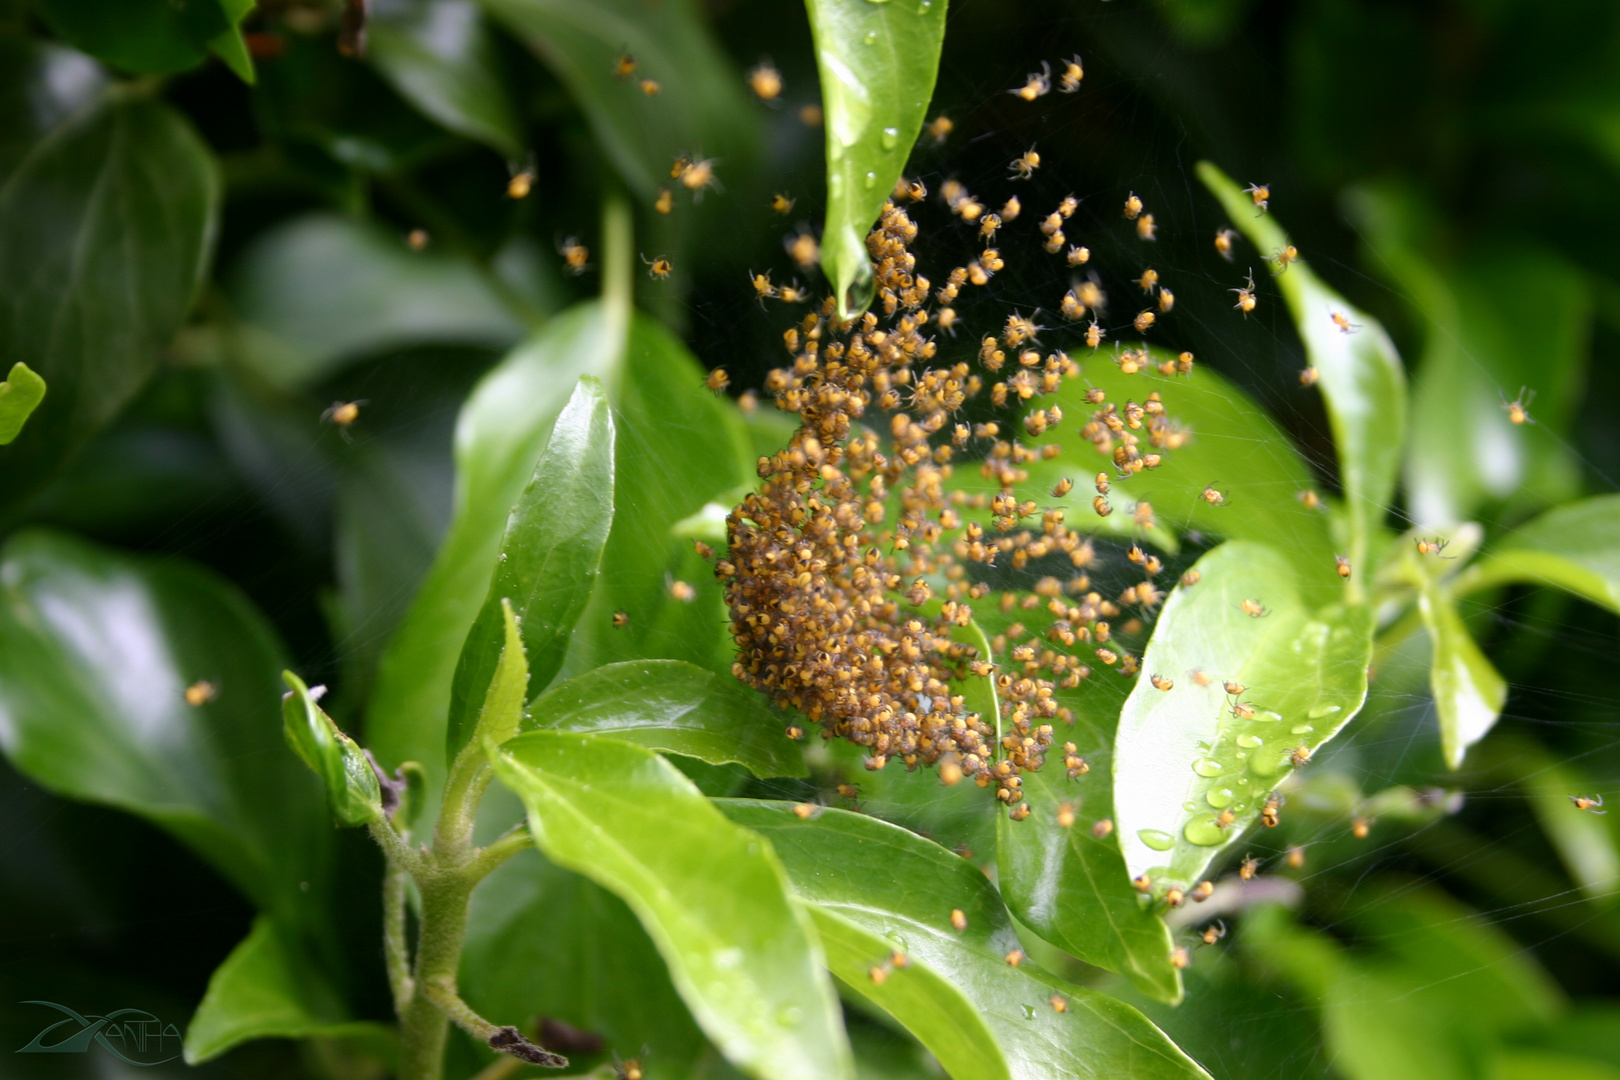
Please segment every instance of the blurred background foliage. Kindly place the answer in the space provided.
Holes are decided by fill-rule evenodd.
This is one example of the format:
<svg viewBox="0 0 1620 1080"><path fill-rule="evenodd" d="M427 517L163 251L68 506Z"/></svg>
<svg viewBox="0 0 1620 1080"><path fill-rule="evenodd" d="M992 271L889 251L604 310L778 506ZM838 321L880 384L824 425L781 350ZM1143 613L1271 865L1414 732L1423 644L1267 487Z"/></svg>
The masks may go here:
<svg viewBox="0 0 1620 1080"><path fill-rule="evenodd" d="M334 685L334 715L353 729L380 661L451 523L456 410L499 356L599 286L598 266L570 276L557 251L566 237L601 246L603 193L622 190L635 207L635 249L674 264L669 280L637 276L635 305L658 323L638 332L628 442L638 450L637 512L653 537L690 509L663 489L717 497L748 478L721 462L692 463L683 440L776 441L772 419L694 405L666 431L658 387L725 364L736 396L777 364L791 313L755 302L747 274L823 283L788 257L783 241L819 227L825 196L814 57L804 8L790 0L372 0L363 58L345 54L342 10L321 0L169 4L121 0L2 0L0 21L0 360L26 359L51 384L46 403L2 460L0 530L44 524L127 550L202 562L258 604L309 681ZM1238 320L1225 299L1251 255L1225 268L1208 248L1221 216L1190 173L1201 157L1269 187L1316 272L1391 329L1413 375L1411 459L1391 525L1437 528L1470 518L1501 534L1551 502L1614 490L1620 473L1620 212L1620 7L1603 0L1322 0L1306 5L1250 0L953 0L934 105L957 125L943 146L923 138L910 173L1001 191L1008 160L1035 144L1044 166L1021 194L1028 214L1072 191L1085 199L1075 232L1104 264L1133 270L1141 258L1114 210L1132 189L1159 213L1155 266L1180 282L1176 341L1266 404L1320 467L1331 460L1321 406L1297 387L1302 350L1279 302ZM1518 591L1469 606L1470 622L1513 687L1505 720L1454 781L1468 794L1459 813L1355 841L1344 823L1364 791L1432 784L1443 772L1413 644L1382 657L1373 700L1333 756L1331 774L1265 843L1310 845L1299 889L1199 956L1182 1008L1136 1003L1217 1076L1620 1078L1616 821L1566 813L1568 792L1616 788L1614 616L1547 591ZM215 964L248 929L249 904L165 835L131 817L49 796L2 765L0 997L134 1004L168 1018L190 1015ZM635 921L592 886L559 871L545 898L492 893L505 910L476 913L471 955L491 955L475 1004L525 985L524 964L570 972L546 993L628 985L654 963ZM624 933L590 955L555 955L500 930L540 903L605 906ZM969 327L1058 302L1067 275L1032 248L961 310ZM254 1044L206 1068L215 1075L352 1075L339 1048ZM890 1029L856 1022L864 1076L925 1076L927 1065ZM1082 94L1028 104L1007 93L1032 68L1078 51L1086 61ZM695 1065L716 1064L668 987L655 978L638 998ZM375 880L351 873L335 886L349 941L376 942ZM360 944L350 959L352 1004L368 1019L388 1013L379 957ZM651 627L623 649L725 662L678 626ZM949 800L918 808L874 783L866 808L950 831ZM964 228L931 201L918 255L965 249ZM716 159L720 189L693 194L668 178L680 153ZM750 96L744 72L768 57L784 75L780 101ZM86 237L76 266L38 261L55 228ZM1501 405L1527 385L1537 426L1512 440ZM0 1042L26 1043L39 1017L0 1009ZM90 1075L86 1058L31 1059L38 1076ZM332 401L365 401L352 432L320 422ZM614 60L628 50L659 94L613 77ZM347 865L376 868L364 838L345 833ZM511 176L533 169L532 194L506 198ZM1037 957L1076 978L1099 979L1058 957Z"/></svg>

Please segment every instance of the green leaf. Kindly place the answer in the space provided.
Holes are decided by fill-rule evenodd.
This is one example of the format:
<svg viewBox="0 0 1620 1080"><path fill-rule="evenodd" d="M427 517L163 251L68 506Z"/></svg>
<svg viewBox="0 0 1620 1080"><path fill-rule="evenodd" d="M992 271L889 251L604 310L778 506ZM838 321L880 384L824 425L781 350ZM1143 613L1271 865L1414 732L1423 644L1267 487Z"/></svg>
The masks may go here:
<svg viewBox="0 0 1620 1080"><path fill-rule="evenodd" d="M485 376L461 410L455 440L457 479L454 516L438 555L407 616L382 658L365 728L367 745L388 769L410 759L422 763L428 772L430 793L442 788L451 683L462 647L484 601L510 512L531 477L557 418L581 375L608 376L622 361L625 323L604 304L592 302L569 309Z"/></svg>
<svg viewBox="0 0 1620 1080"><path fill-rule="evenodd" d="M319 785L285 748L278 713L280 649L258 612L217 577L171 558L151 563L109 552L61 534L32 530L14 536L0 554L0 743L14 767L54 793L135 813L162 827L207 859L259 907L289 926L305 926L314 907L299 883L324 884L330 836ZM214 698L194 706L187 703L186 690L202 682L212 686Z"/></svg>
<svg viewBox="0 0 1620 1080"><path fill-rule="evenodd" d="M852 990L895 1017L933 1052L950 1075L1023 1078L1074 1077L1204 1077L1205 1073L1136 1010L1101 993L1069 984L1025 960L1016 967L1006 961L1020 940L993 886L971 863L902 828L846 811L824 809L801 821L790 804L743 800L718 800L726 815L768 838L784 862L798 895L813 907L833 971ZM892 967L880 983L871 978L871 969L884 967L896 951L907 956L906 967ZM964 913L965 930L953 928L952 910ZM1057 993L1067 1009L1059 1014L1050 1000Z"/></svg>
<svg viewBox="0 0 1620 1080"><path fill-rule="evenodd" d="M500 604L503 634L501 647L472 733L488 748L498 746L517 733L522 719L530 675L524 644L516 615L509 600L502 598Z"/></svg>
<svg viewBox="0 0 1620 1080"><path fill-rule="evenodd" d="M62 45L15 30L0 33L0 184L6 180L32 147L70 116L89 105L106 89L109 74L89 56Z"/></svg>
<svg viewBox="0 0 1620 1080"><path fill-rule="evenodd" d="M335 723L317 704L314 696L298 676L285 670L281 676L289 688L282 701L284 735L288 744L305 764L321 779L334 815L342 825L356 826L382 818L381 791L376 774L361 748L337 727Z"/></svg>
<svg viewBox="0 0 1620 1080"><path fill-rule="evenodd" d="M1487 501L1509 502L1508 518L1520 516L1514 510L1561 502L1579 493L1579 473L1568 437L1580 403L1594 302L1584 272L1558 255L1509 234L1480 235L1469 249L1447 259L1437 215L1413 194L1390 184L1353 191L1351 203L1365 230L1370 251L1391 276L1415 323L1423 328L1424 348L1412 389L1410 446L1403 467L1409 519L1421 528L1446 528L1472 518ZM1519 319L1499 301L1510 289L1519 311L1535 311L1536 347L1524 349ZM1503 404L1519 395L1522 386L1534 392L1530 424L1513 425Z"/></svg>
<svg viewBox="0 0 1620 1080"><path fill-rule="evenodd" d="M1620 1067L1594 1058L1554 1050L1513 1048L1498 1051L1489 1062L1485 1076L1489 1080L1545 1080L1553 1077L1586 1080L1620 1080Z"/></svg>
<svg viewBox="0 0 1620 1080"><path fill-rule="evenodd" d="M0 383L0 445L6 445L14 441L28 418L44 399L47 388L45 381L20 360L13 365L7 379Z"/></svg>
<svg viewBox="0 0 1620 1080"><path fill-rule="evenodd" d="M637 0L480 0L483 7L543 60L556 73L590 121L597 143L638 198L651 201L658 187L671 184L670 167L678 155L717 156L722 180L727 168L740 168L752 153L757 130L742 81L690 0L667 0L653 5ZM635 80L615 78L617 58L627 53L638 61ZM653 97L643 93L635 81L643 77L655 80L661 88Z"/></svg>
<svg viewBox="0 0 1620 1080"><path fill-rule="evenodd" d="M250 53L240 27L241 23L254 8L256 0L217 0L225 15L228 27L208 42L208 48L217 56L244 82L251 85L257 81Z"/></svg>
<svg viewBox="0 0 1620 1080"><path fill-rule="evenodd" d="M503 607L510 604L518 619L528 657L527 687L519 702L547 686L562 664L572 630L589 600L614 515L614 427L601 381L584 375L557 420L546 448L509 518L484 605L468 635L452 683L448 744L452 756L471 739L482 689L491 685L498 659L508 647L503 628Z"/></svg>
<svg viewBox="0 0 1620 1080"><path fill-rule="evenodd" d="M205 60L210 41L235 28L220 0L35 0L34 7L54 32L77 47L118 68L141 74L167 74L194 67Z"/></svg>
<svg viewBox="0 0 1620 1080"><path fill-rule="evenodd" d="M401 238L377 227L324 212L294 217L257 238L241 257L229 279L231 296L246 333L258 338L242 358L279 388L303 388L325 378L346 361L426 344L463 344L505 349L523 338L525 324L488 276L469 260L433 249L413 253Z"/></svg>
<svg viewBox="0 0 1620 1080"><path fill-rule="evenodd" d="M1506 752L1521 785L1528 791L1538 823L1560 858L1568 875L1594 905L1611 907L1617 900L1616 884L1620 882L1620 834L1609 817L1580 811L1572 804L1571 797L1602 790L1589 774L1572 763L1557 761L1535 744L1519 743Z"/></svg>
<svg viewBox="0 0 1620 1080"><path fill-rule="evenodd" d="M801 777L808 774L797 745L786 739L765 698L741 686L735 679L676 660L644 660L605 665L553 687L532 702L523 728L605 735L652 749L692 757L713 764L740 763L758 777Z"/></svg>
<svg viewBox="0 0 1620 1080"><path fill-rule="evenodd" d="M853 1077L853 1069L834 994L822 971L823 956L805 913L791 900L780 864L762 839L726 820L679 771L654 752L612 739L538 731L517 736L491 757L499 778L523 798L536 844L550 860L585 875L621 897L637 915L668 964L673 981L706 1034L739 1066L768 1080Z"/></svg>
<svg viewBox="0 0 1620 1080"><path fill-rule="evenodd" d="M1430 685L1437 711L1444 759L1453 770L1460 767L1468 748L1485 736L1495 724L1507 695L1506 683L1478 647L1448 594L1435 582L1428 582L1418 591L1418 610L1434 645L1430 671Z"/></svg>
<svg viewBox="0 0 1620 1080"><path fill-rule="evenodd" d="M1523 583L1557 586L1613 611L1620 611L1620 495L1602 495L1553 508L1502 539L1501 544L1486 551L1456 583L1456 591L1474 591L1494 584Z"/></svg>
<svg viewBox="0 0 1620 1080"><path fill-rule="evenodd" d="M366 57L406 99L445 128L488 145L513 162L524 158L524 135L499 74L495 42L473 0L383 0L372 5L368 13Z"/></svg>
<svg viewBox="0 0 1620 1080"><path fill-rule="evenodd" d="M1168 599L1141 662L1144 675L1161 674L1174 681L1170 692L1158 690L1147 677L1137 682L1121 713L1113 763L1116 832L1130 876L1149 875L1154 889L1193 887L1217 853L1235 842L1259 814L1266 796L1292 769L1289 755L1299 747L1310 753L1338 732L1357 713L1366 696L1374 616L1365 606L1308 608L1288 560L1274 548L1250 541L1230 541L1199 559L1200 583L1176 588ZM1253 718L1239 718L1222 685L1230 679L1247 687L1236 703L1252 708ZM1254 618L1240 607L1246 601L1260 604L1265 614ZM1223 830L1217 819L1226 810L1236 819ZM1210 678L1200 687L1197 671Z"/></svg>
<svg viewBox="0 0 1620 1080"><path fill-rule="evenodd" d="M1036 934L1090 964L1127 975L1140 992L1171 1005L1182 1000L1181 973L1167 961L1174 943L1162 918L1143 903L1131 885L1118 841L1113 834L1099 838L1091 830L1098 821L1114 819L1110 758L1118 719L1129 684L1099 670L1075 691L1058 691L1062 704L1076 715L1075 727L1060 729L1059 740L1073 742L1091 770L1069 780L1060 746L1053 749L1041 770L1023 775L1023 793L1031 815L1020 823L997 814L999 881L1009 909ZM1066 827L1057 818L1064 803L1076 819Z"/></svg>
<svg viewBox="0 0 1620 1080"><path fill-rule="evenodd" d="M300 954L294 938L269 917L260 915L249 934L212 974L205 994L185 1033L184 1050L186 1063L196 1065L217 1057L240 1043L263 1038L332 1038L358 1041L385 1059L393 1057L394 1034L384 1025L351 1020L336 993Z"/></svg>
<svg viewBox="0 0 1620 1080"><path fill-rule="evenodd" d="M677 535L677 525L714 499L732 505L737 489L757 483L752 454L735 405L705 387L704 371L680 340L655 320L639 314L633 318L624 366L607 381L618 433L615 451L616 513L595 595L575 634L565 674L577 673L606 663L654 657L686 661L728 673L735 651L726 629L728 616L710 566L695 555L691 541ZM670 595L673 579L693 584L698 595L690 602ZM629 615L629 625L614 629L611 616L619 610Z"/></svg>
<svg viewBox="0 0 1620 1080"><path fill-rule="evenodd" d="M0 356L23 359L51 385L51 394L10 449L0 470L0 508L46 481L55 468L129 401L152 373L158 353L179 328L208 263L216 222L219 185L209 152L187 123L165 105L127 96L68 121L40 143L0 191Z"/></svg>
<svg viewBox="0 0 1620 1080"><path fill-rule="evenodd" d="M531 848L514 856L481 882L472 898L459 984L466 1001L481 1015L509 1018L518 1023L540 1016L555 1018L603 1037L606 1049L622 1058L639 1057L644 1046L650 1059L672 1075L707 1075L724 1061L703 1036L672 983L662 958L635 915L617 896L584 877L557 867Z"/></svg>
<svg viewBox="0 0 1620 1080"><path fill-rule="evenodd" d="M1309 363L1316 368L1335 441L1350 530L1349 555L1354 566L1365 562L1371 540L1379 531L1393 495L1405 437L1406 399L1405 374L1394 346L1378 321L1354 308L1319 279L1304 261L1295 261L1277 279L1304 345ZM1218 199L1236 227L1256 246L1263 263L1290 241L1271 213L1258 213L1250 196L1210 162L1197 164L1199 178ZM1331 319L1335 313L1344 315L1357 330L1346 334Z"/></svg>
<svg viewBox="0 0 1620 1080"><path fill-rule="evenodd" d="M866 0L806 0L813 34L825 113L828 200L822 242L822 269L835 290L841 319L856 316L872 301L874 276L864 240L899 178L919 134L936 81L945 30L947 2L874 4Z"/></svg>
<svg viewBox="0 0 1620 1080"><path fill-rule="evenodd" d="M1052 503L1067 510L1066 524L1078 529L1098 527L1118 535L1140 535L1130 516L1138 500L1151 504L1159 528L1176 535L1191 532L1271 543L1286 555L1314 603L1327 603L1344 595L1345 583L1335 575L1335 544L1325 509L1309 509L1299 497L1317 486L1307 463L1287 435L1251 397L1218 374L1200 366L1192 377L1158 375L1157 364L1176 358L1172 352L1150 348L1151 367L1135 375L1124 375L1106 354L1079 354L1083 379L1066 381L1056 397L1066 416L1064 429L1043 437L1065 451L1054 459L1028 463L1027 489L1047 501L1047 494L1060 477L1072 478L1075 487L1066 498ZM1160 393L1168 419L1184 426L1190 437L1182 447L1165 452L1162 465L1120 480L1111 458L1074 433L1097 408L1083 400L1088 387L1101 388L1116 407ZM1111 516L1098 520L1092 507L1094 475L1101 470L1111 476ZM1199 496L1212 485L1226 496L1225 505L1212 505Z"/></svg>

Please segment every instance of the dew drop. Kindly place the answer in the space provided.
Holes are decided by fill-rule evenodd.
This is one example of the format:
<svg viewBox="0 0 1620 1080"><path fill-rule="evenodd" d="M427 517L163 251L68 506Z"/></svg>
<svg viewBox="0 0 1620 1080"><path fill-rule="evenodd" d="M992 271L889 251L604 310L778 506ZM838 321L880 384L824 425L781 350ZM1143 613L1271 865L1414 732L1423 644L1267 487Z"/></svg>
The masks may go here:
<svg viewBox="0 0 1620 1080"><path fill-rule="evenodd" d="M884 149L894 149L898 143L899 139L899 132L897 127L887 127L882 129L881 138L881 143Z"/></svg>
<svg viewBox="0 0 1620 1080"><path fill-rule="evenodd" d="M917 10L917 14L922 15L926 15L930 10L932 6L932 0L920 0Z"/></svg>
<svg viewBox="0 0 1620 1080"><path fill-rule="evenodd" d="M1313 708L1308 712L1308 716L1313 719L1321 718L1341 711L1341 707L1337 705L1320 705Z"/></svg>
<svg viewBox="0 0 1620 1080"><path fill-rule="evenodd" d="M869 46L875 44L878 36L876 30L871 30L866 33L863 39L864 44Z"/></svg>
<svg viewBox="0 0 1620 1080"><path fill-rule="evenodd" d="M1249 784L1249 779L1245 777L1241 777L1235 782L1240 786L1245 786Z"/></svg>
<svg viewBox="0 0 1620 1080"><path fill-rule="evenodd" d="M1183 836L1188 842L1200 846L1218 846L1226 840L1226 832L1219 827L1215 816L1199 816L1186 824L1183 830Z"/></svg>
<svg viewBox="0 0 1620 1080"><path fill-rule="evenodd" d="M1264 777L1275 775L1280 766L1280 760L1268 754L1256 754L1249 763L1249 771L1257 776Z"/></svg>
<svg viewBox="0 0 1620 1080"><path fill-rule="evenodd" d="M1203 758L1196 761L1192 767L1196 774L1203 777L1214 777L1220 775L1224 772L1224 767L1218 762L1209 758Z"/></svg>
<svg viewBox="0 0 1620 1080"><path fill-rule="evenodd" d="M790 1005L779 1009L776 1015L779 1024L786 1027L797 1027L803 1020L803 1011L799 1007Z"/></svg>
<svg viewBox="0 0 1620 1080"><path fill-rule="evenodd" d="M844 178L841 172L834 171L829 174L828 179L829 187L832 192L840 192L843 186Z"/></svg>
<svg viewBox="0 0 1620 1080"><path fill-rule="evenodd" d="M1037 1012L1033 1006L1026 1004L1021 1004L1020 1007L1026 1020L1034 1020Z"/></svg>
<svg viewBox="0 0 1620 1080"><path fill-rule="evenodd" d="M1146 845L1154 850L1163 851L1170 850L1174 845L1175 841L1172 835L1161 830L1151 829L1143 829L1138 831L1138 837Z"/></svg>
<svg viewBox="0 0 1620 1080"><path fill-rule="evenodd" d="M1263 740L1258 736L1251 733L1246 733L1238 736L1236 741L1239 746L1252 749L1261 745Z"/></svg>
<svg viewBox="0 0 1620 1080"><path fill-rule="evenodd" d="M1314 731L1314 727L1309 724L1299 724L1294 726L1290 729L1292 734L1301 735Z"/></svg>
<svg viewBox="0 0 1620 1080"><path fill-rule="evenodd" d="M1207 791L1205 796L1206 800L1212 807L1219 809L1227 807L1233 801L1234 793L1229 787Z"/></svg>
<svg viewBox="0 0 1620 1080"><path fill-rule="evenodd" d="M1191 812L1197 809L1197 804L1190 799L1182 804L1183 810L1189 812Z"/></svg>
<svg viewBox="0 0 1620 1080"><path fill-rule="evenodd" d="M876 182L876 173L873 171L867 171L864 177L864 187L868 190L874 189Z"/></svg>
<svg viewBox="0 0 1620 1080"><path fill-rule="evenodd" d="M878 5L884 4L889 2L889 0L868 0L868 2L873 4Z"/></svg>

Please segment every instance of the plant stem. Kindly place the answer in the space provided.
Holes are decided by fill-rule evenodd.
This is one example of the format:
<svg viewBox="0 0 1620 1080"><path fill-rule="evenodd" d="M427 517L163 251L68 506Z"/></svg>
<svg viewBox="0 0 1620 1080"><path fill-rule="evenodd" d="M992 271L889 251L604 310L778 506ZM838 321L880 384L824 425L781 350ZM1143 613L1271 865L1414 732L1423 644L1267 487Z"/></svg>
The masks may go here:
<svg viewBox="0 0 1620 1080"><path fill-rule="evenodd" d="M431 984L454 987L465 935L467 906L473 884L459 873L429 872L416 878L422 897L422 917L415 968L415 984L418 989L401 1017L400 1074L402 1080L441 1080L450 1018L426 988Z"/></svg>
<svg viewBox="0 0 1620 1080"><path fill-rule="evenodd" d="M410 960L406 935L406 897L408 874L396 859L389 858L385 869L383 886L384 942L385 962L392 992L396 1016L403 1016L411 1003L415 987L409 970Z"/></svg>

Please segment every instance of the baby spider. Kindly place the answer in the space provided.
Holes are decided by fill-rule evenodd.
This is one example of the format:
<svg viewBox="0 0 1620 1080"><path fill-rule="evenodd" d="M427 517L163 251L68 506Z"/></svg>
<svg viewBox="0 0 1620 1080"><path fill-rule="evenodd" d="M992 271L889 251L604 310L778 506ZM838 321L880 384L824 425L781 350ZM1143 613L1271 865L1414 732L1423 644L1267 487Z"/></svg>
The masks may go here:
<svg viewBox="0 0 1620 1080"><path fill-rule="evenodd" d="M1267 211L1270 194L1268 185L1258 185L1252 183L1242 191L1252 195L1253 203L1258 209L1257 217Z"/></svg>
<svg viewBox="0 0 1620 1080"><path fill-rule="evenodd" d="M1228 261L1232 261L1233 255L1233 240L1236 234L1231 228L1221 228L1216 233L1214 239L1214 245L1217 252Z"/></svg>
<svg viewBox="0 0 1620 1080"><path fill-rule="evenodd" d="M1342 312L1330 312L1330 318L1334 325L1339 329L1341 333L1348 334L1354 333L1361 329L1361 325L1351 323L1347 315Z"/></svg>
<svg viewBox="0 0 1620 1080"><path fill-rule="evenodd" d="M1422 556L1433 555L1450 560L1455 557L1443 555L1443 551L1449 544L1449 540L1436 539L1431 541L1420 538L1414 538L1415 543L1418 554Z"/></svg>
<svg viewBox="0 0 1620 1080"><path fill-rule="evenodd" d="M1042 61L1042 73L1029 72L1026 82L1023 86L1012 89L1008 91L1026 101L1033 101L1049 92L1051 88L1050 80L1051 68L1048 62Z"/></svg>
<svg viewBox="0 0 1620 1080"><path fill-rule="evenodd" d="M1227 930L1224 921L1218 920L1216 922L1206 927L1200 935L1201 942L1208 947L1213 945L1226 936Z"/></svg>
<svg viewBox="0 0 1620 1080"><path fill-rule="evenodd" d="M1066 61L1062 61L1064 70L1060 77L1060 85L1059 89L1061 93L1070 94L1078 91L1084 74L1081 59L1077 54Z"/></svg>
<svg viewBox="0 0 1620 1080"><path fill-rule="evenodd" d="M1503 406L1513 424L1518 425L1529 423L1534 423L1528 412L1529 406L1533 401L1537 393L1522 386L1518 397L1511 402L1504 399Z"/></svg>
<svg viewBox="0 0 1620 1080"><path fill-rule="evenodd" d="M762 309L764 299L779 297L779 290L771 283L769 270L763 274L756 275L749 271L749 279Z"/></svg>
<svg viewBox="0 0 1620 1080"><path fill-rule="evenodd" d="M1041 164L1040 155L1032 148L1009 164L1009 178L1027 180L1031 178L1033 173Z"/></svg>
<svg viewBox="0 0 1620 1080"><path fill-rule="evenodd" d="M1124 204L1123 216L1128 219L1136 219L1143 209L1144 204L1140 198L1132 190Z"/></svg>
<svg viewBox="0 0 1620 1080"><path fill-rule="evenodd" d="M1246 854L1240 863L1239 872L1240 878L1245 881L1252 880L1258 871L1259 867L1259 860L1253 857L1252 854Z"/></svg>
<svg viewBox="0 0 1620 1080"><path fill-rule="evenodd" d="M1578 796L1572 795L1568 796L1575 807L1579 810L1602 815L1608 812L1602 809L1604 802L1602 795L1586 796Z"/></svg>
<svg viewBox="0 0 1620 1080"><path fill-rule="evenodd" d="M1218 490L1211 484L1200 493L1199 498L1213 506L1224 506L1226 503L1226 497L1224 493Z"/></svg>
<svg viewBox="0 0 1620 1080"><path fill-rule="evenodd" d="M1259 618L1269 614L1268 609L1263 606L1260 602L1250 599L1245 599L1241 601L1239 606L1243 613L1253 618Z"/></svg>
<svg viewBox="0 0 1620 1080"><path fill-rule="evenodd" d="M672 271L672 267L667 257L660 255L649 260L643 253L640 258L648 267L649 277L658 280L666 279Z"/></svg>
<svg viewBox="0 0 1620 1080"><path fill-rule="evenodd" d="M1238 300L1234 305L1234 309L1240 309L1246 316L1254 310L1257 304L1257 300L1254 294L1256 287L1253 280L1251 267L1247 276L1246 286L1241 288L1234 288L1227 290L1237 294Z"/></svg>
<svg viewBox="0 0 1620 1080"><path fill-rule="evenodd" d="M1274 271L1274 276L1284 273L1290 264L1299 258L1299 252L1293 244L1287 244L1274 252L1271 257L1278 268Z"/></svg>

